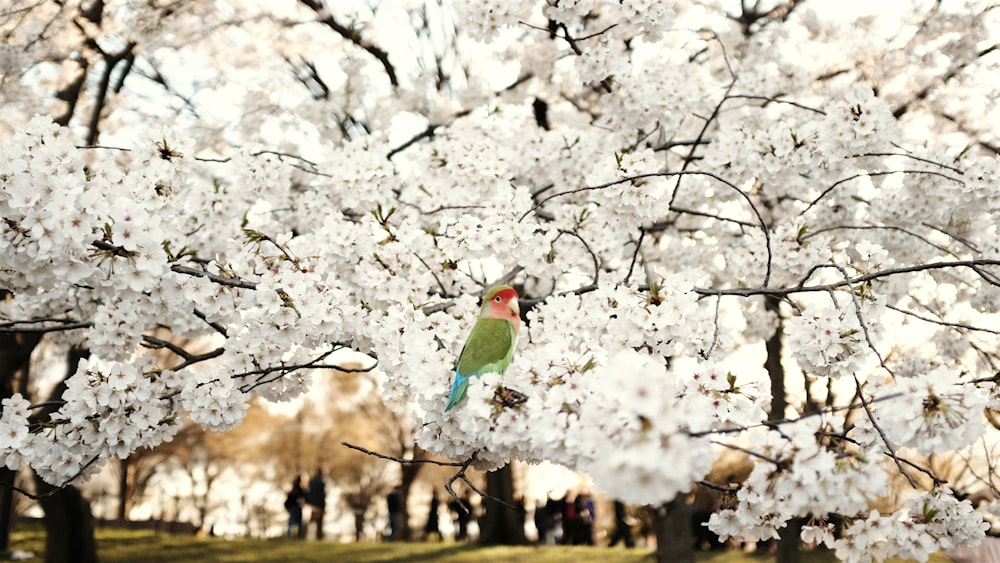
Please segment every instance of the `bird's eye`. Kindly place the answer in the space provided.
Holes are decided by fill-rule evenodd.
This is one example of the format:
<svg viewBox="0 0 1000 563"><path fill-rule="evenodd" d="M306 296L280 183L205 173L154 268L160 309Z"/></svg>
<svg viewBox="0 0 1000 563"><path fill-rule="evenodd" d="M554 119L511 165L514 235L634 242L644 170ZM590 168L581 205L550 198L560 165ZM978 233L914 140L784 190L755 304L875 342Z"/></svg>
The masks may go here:
<svg viewBox="0 0 1000 563"><path fill-rule="evenodd" d="M496 296L494 299L495 302L500 303L502 300L503 299L499 296Z"/></svg>

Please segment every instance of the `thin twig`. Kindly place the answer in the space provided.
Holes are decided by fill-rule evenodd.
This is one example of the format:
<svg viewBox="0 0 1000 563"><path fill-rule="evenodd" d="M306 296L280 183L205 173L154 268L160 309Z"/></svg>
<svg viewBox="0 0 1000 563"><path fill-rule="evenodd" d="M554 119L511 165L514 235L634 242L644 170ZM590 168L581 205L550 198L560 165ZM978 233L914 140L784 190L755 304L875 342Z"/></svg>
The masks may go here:
<svg viewBox="0 0 1000 563"><path fill-rule="evenodd" d="M422 464L420 463L449 467L460 467L467 466L471 459L465 462L459 462L430 459L411 459L398 457L380 453L342 440L341 445L358 451L367 455L387 460L405 464Z"/></svg>
<svg viewBox="0 0 1000 563"><path fill-rule="evenodd" d="M1000 260L983 259L948 262L934 262L881 270L860 275L832 283L810 286L804 285L806 278L794 286L783 288L766 288L768 287L719 289L703 288L694 288L693 291L701 295L726 295L747 297L758 295L766 295L783 296L796 293L815 292L825 292L870 281L905 273L912 273L942 269L963 267L972 269L984 266L1000 266ZM994 285L993 281L984 277L985 281Z"/></svg>
<svg viewBox="0 0 1000 563"><path fill-rule="evenodd" d="M789 418L773 421L769 421L743 426L702 431L695 431L685 430L684 432L687 436L696 438L716 434L728 434L739 433L758 428L776 428L786 424L793 424L813 417L830 414L840 411L851 410L864 406L859 402L841 406L829 407L807 413L797 417ZM872 404L893 399L903 396L902 391L893 393L869 399L867 403Z"/></svg>
<svg viewBox="0 0 1000 563"><path fill-rule="evenodd" d="M476 459L478 452L474 452L469 458L461 462L437 460L433 459L411 459L388 455L346 442L340 442L344 446L377 458L404 464L412 464L423 463L446 467L456 467L461 468L445 483L445 488L467 515L471 512L471 507L467 507L461 499L454 491L452 485L457 480L461 480L475 492L485 499L493 500L506 507L514 509L512 505L481 490L468 478L467 472L471 465Z"/></svg>
<svg viewBox="0 0 1000 563"><path fill-rule="evenodd" d="M226 286L247 289L256 289L257 283L237 278L233 278L216 275L206 271L177 264L171 265L171 270L176 273L188 275L196 277L204 277L215 283Z"/></svg>
<svg viewBox="0 0 1000 563"><path fill-rule="evenodd" d="M60 319L44 318L42 319L18 320L0 324L0 333L43 333L88 328L92 327L94 323L87 321L80 321L72 319ZM56 325L42 326L32 326L41 323L50 323L61 323Z"/></svg>
<svg viewBox="0 0 1000 563"><path fill-rule="evenodd" d="M594 272L592 280L592 284L597 284L599 280L600 268L599 258L584 238L575 230L559 229L558 234L552 241L553 245L558 240L561 235L565 234L573 237L580 241L584 248L591 257Z"/></svg>
<svg viewBox="0 0 1000 563"><path fill-rule="evenodd" d="M766 269L762 286L767 287L770 279L772 267L772 258L771 237L769 227L749 195L742 189L726 179L711 172L695 170L680 170L682 171L646 173L630 176L593 186L586 186L552 194L538 201L518 219L519 223L530 215L538 211L543 205L552 200L561 197L591 191L601 190L642 179L659 177L663 178L687 176L687 175L704 176L711 178L735 191L745 200L757 219L764 236L767 254Z"/></svg>
<svg viewBox="0 0 1000 563"><path fill-rule="evenodd" d="M876 420L868 402L863 396L861 384L855 374L854 379L857 391L860 397L860 402L864 409L869 420L880 437L887 450L887 452L894 461L901 474L904 476L913 489L917 489L917 484L911 475L906 471L900 458L899 458L885 433Z"/></svg>
<svg viewBox="0 0 1000 563"><path fill-rule="evenodd" d="M950 166L940 162L929 159L919 157L914 155L901 152L900 153L884 152L873 152L869 153L850 155L849 158L882 157L900 156L928 164L934 165L951 171L964 176L964 171L956 167Z"/></svg>
<svg viewBox="0 0 1000 563"><path fill-rule="evenodd" d="M897 174L925 174L938 176L965 186L965 182L961 180L940 172L916 169L904 169L902 170L867 172L861 173L839 180L822 191L820 195L807 205L800 215L804 214L808 211L827 195L840 185L852 180L865 177L874 177Z"/></svg>
<svg viewBox="0 0 1000 563"><path fill-rule="evenodd" d="M890 304L885 304L886 308L893 310L905 315L930 323L942 326L967 330L972 331L983 332L1000 335L1000 330L978 327L962 323L950 322L923 316L915 312L903 309Z"/></svg>
<svg viewBox="0 0 1000 563"><path fill-rule="evenodd" d="M627 274L621 284L627 284L632 275L634 267L636 263L646 232L644 228L640 226L639 231L640 235L638 239L635 243L636 247L631 259Z"/></svg>

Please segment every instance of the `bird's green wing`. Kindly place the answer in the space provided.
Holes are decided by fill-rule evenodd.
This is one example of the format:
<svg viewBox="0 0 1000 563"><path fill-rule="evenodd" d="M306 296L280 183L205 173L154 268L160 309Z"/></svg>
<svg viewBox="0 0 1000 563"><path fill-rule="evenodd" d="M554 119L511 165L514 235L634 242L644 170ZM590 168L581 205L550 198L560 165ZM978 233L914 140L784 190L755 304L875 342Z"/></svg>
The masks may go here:
<svg viewBox="0 0 1000 563"><path fill-rule="evenodd" d="M478 376L484 373L492 372L503 373L512 360L515 341L513 325L505 319L481 318L475 324L468 337L459 358L456 372L465 376L474 375Z"/></svg>

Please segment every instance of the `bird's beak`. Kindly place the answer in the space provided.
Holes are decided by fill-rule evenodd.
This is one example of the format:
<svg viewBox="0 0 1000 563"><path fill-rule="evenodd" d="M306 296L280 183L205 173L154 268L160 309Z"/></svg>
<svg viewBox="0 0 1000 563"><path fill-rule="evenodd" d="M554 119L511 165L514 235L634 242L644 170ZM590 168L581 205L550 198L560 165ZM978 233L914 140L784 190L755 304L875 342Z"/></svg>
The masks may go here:
<svg viewBox="0 0 1000 563"><path fill-rule="evenodd" d="M519 311L520 313L518 301L515 299L510 301L509 307L514 316L519 316Z"/></svg>

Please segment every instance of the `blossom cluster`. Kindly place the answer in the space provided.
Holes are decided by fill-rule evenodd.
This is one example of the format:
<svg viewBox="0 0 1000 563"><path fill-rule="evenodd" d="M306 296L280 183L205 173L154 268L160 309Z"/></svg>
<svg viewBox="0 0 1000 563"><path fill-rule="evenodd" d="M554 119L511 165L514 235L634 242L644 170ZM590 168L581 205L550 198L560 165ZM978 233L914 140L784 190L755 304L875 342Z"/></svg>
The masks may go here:
<svg viewBox="0 0 1000 563"><path fill-rule="evenodd" d="M221 432L241 424L253 396L279 402L303 395L343 349L371 357L384 401L412 421L415 442L432 453L491 471L513 460L555 462L590 473L597 488L629 502L664 504L706 479L722 450L742 455L752 469L708 485L728 492L709 526L723 536L753 540L775 538L795 517L812 517L801 537L832 548L844 560L914 557L981 539L982 518L935 477L888 499L899 474L932 474L920 456L965 456L989 430L982 411L1000 406L994 324L1000 307L997 160L977 109L989 106L996 78L974 56L973 39L949 39L964 21L973 38L995 37L994 24L971 4L913 21L912 42L928 59L917 73L897 40L881 42L876 18L843 30L812 7L736 19L718 2L491 1L405 12L400 20L426 24L394 46L387 10L310 13L307 8L255 3L244 26L234 26L226 9L199 7L167 16L153 7L119 3L81 49L77 23L44 7L24 12L25 28L0 21L11 46L0 47L0 277L0 331L44 333L43 347L89 351L50 402L28 403L26 389L0 404L0 454L6 467L30 466L47 482L63 486L91 476L105 461L169 439L185 419ZM85 57L97 45L142 45L133 62L169 94L162 108L128 75L105 107L98 108L100 144L83 147L78 116L66 127L40 115L65 99L81 68L50 62ZM512 365L474 379L462 404L444 413L455 362L476 315L478 296L499 279L519 289L524 316ZM333 22L345 15L362 20L349 37L326 35L325 25L286 25L288 21Z"/></svg>

